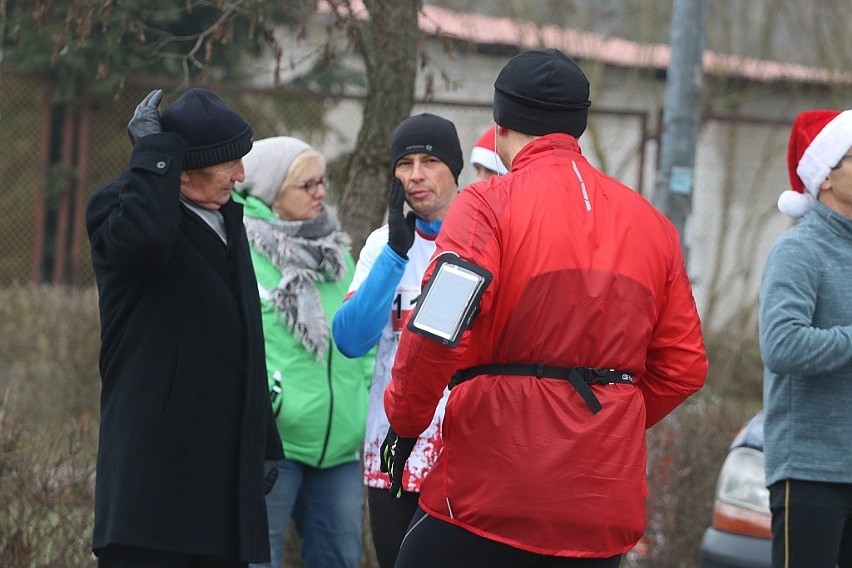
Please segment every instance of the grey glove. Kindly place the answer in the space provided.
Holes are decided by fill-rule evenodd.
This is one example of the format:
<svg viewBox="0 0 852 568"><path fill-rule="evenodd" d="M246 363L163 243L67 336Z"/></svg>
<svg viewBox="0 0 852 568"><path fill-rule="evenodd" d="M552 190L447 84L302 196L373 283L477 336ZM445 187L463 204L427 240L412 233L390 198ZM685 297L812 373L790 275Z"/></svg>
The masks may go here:
<svg viewBox="0 0 852 568"><path fill-rule="evenodd" d="M149 93L136 108L132 118L129 122L127 128L131 141L134 145L138 139L150 134L160 133L162 131L158 107L163 95L162 89L156 89Z"/></svg>
<svg viewBox="0 0 852 568"><path fill-rule="evenodd" d="M402 184L398 178L393 177L390 185L388 219L389 234L388 245L401 257L407 259L407 254L414 242L415 236L415 213L410 210L406 216L403 212L403 208L405 201L405 192Z"/></svg>

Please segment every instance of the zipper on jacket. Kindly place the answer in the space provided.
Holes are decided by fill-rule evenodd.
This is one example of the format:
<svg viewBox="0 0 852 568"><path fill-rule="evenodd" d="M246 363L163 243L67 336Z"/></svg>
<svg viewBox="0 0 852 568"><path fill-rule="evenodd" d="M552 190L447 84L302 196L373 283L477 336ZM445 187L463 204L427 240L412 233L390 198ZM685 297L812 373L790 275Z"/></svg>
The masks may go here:
<svg viewBox="0 0 852 568"><path fill-rule="evenodd" d="M334 409L334 394L332 376L332 356L334 348L333 340L330 338L328 350L327 363L327 380L329 392L329 407L326 430L321 453L318 460L318 467L322 466L326 455L331 434L332 421Z"/></svg>

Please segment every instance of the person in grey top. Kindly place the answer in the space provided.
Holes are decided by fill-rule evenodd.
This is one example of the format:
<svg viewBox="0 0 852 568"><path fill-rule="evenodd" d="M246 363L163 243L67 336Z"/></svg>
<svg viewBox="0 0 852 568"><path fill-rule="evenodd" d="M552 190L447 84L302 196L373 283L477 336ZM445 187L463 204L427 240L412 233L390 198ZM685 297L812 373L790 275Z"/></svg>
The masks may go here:
<svg viewBox="0 0 852 568"><path fill-rule="evenodd" d="M765 369L764 382L766 481L770 492L773 537L772 568L852 568L852 374L852 111L813 110L800 113L793 124L788 151L788 160L791 188L781 194L777 205L783 213L802 221L784 233L770 252L762 278L759 323L760 346Z"/></svg>

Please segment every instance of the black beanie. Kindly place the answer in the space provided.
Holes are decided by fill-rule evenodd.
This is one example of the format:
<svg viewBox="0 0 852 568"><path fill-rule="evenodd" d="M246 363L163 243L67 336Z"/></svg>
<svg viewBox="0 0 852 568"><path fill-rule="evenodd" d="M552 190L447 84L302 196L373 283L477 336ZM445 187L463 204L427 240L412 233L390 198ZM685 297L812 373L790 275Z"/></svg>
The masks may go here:
<svg viewBox="0 0 852 568"><path fill-rule="evenodd" d="M494 84L493 118L496 124L525 134L538 136L556 132L568 133L578 139L586 129L589 105L589 81L577 63L559 51L551 48L526 51L513 57L500 72Z"/></svg>
<svg viewBox="0 0 852 568"><path fill-rule="evenodd" d="M252 128L239 114L213 93L204 89L194 88L187 91L163 111L161 118L162 131L175 133L186 141L187 147L183 165L184 170L198 169L239 159L248 153L252 147Z"/></svg>
<svg viewBox="0 0 852 568"><path fill-rule="evenodd" d="M403 120L397 127L392 135L390 147L391 169L395 169L396 165L400 158L408 154L420 152L431 154L446 164L453 174L456 182L464 164L462 152L456 128L451 121L430 113L423 113Z"/></svg>

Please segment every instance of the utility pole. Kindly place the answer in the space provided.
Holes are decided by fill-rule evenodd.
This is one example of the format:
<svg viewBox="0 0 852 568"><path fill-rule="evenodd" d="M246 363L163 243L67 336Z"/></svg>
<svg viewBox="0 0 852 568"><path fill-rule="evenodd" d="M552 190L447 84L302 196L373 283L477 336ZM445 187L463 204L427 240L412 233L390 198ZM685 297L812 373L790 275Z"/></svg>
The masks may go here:
<svg viewBox="0 0 852 568"><path fill-rule="evenodd" d="M701 112L700 100L703 82L702 59L705 43L707 12L707 0L674 0L670 46L671 58L667 74L660 162L653 202L655 206L675 224L680 235L685 257L689 254L684 239L687 219L690 212L694 179L695 152Z"/></svg>

